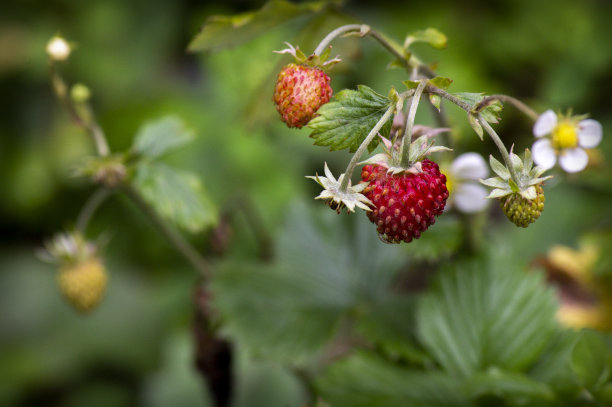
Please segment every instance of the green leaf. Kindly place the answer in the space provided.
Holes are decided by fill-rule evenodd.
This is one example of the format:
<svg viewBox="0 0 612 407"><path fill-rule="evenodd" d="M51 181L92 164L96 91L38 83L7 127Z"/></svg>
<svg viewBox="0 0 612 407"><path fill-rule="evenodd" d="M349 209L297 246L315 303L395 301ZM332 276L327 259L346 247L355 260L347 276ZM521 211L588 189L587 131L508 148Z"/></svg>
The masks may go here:
<svg viewBox="0 0 612 407"><path fill-rule="evenodd" d="M446 36L435 28L427 28L427 29L419 31L409 34L406 38L404 42L404 49L408 49L413 43L422 42L428 43L431 46L438 49L442 49L446 47L448 41Z"/></svg>
<svg viewBox="0 0 612 407"><path fill-rule="evenodd" d="M329 146L331 151L347 149L351 152L355 152L375 125L391 105L392 101L388 98L377 93L365 85L359 85L357 91L347 89L340 92L335 96L335 100L324 105L317 112L318 116L311 120L308 125L313 131L310 136L315 139L315 145L324 146ZM392 123L388 121L381 129L380 134L384 137L388 137ZM368 147L370 152L376 147L380 139L376 137Z"/></svg>
<svg viewBox="0 0 612 407"><path fill-rule="evenodd" d="M224 331L243 348L274 360L295 364L304 364L315 359L314 355L326 345L335 333L337 324L353 310L370 307L386 300L395 273L405 260L399 251L380 242L366 217L347 217L343 226L335 213L322 205L314 212L301 203L294 203L287 215L287 221L276 242L277 263L272 265L259 265L251 263L221 265L212 282L216 307L224 319Z"/></svg>
<svg viewBox="0 0 612 407"><path fill-rule="evenodd" d="M322 1L316 2L307 2L296 4L283 0L270 0L259 10L231 16L212 16L208 18L198 34L193 39L188 47L188 51L192 52L216 50L235 46L250 40L281 24L306 14L318 13L326 7L326 2Z"/></svg>
<svg viewBox="0 0 612 407"><path fill-rule="evenodd" d="M483 119L490 123L497 123L500 118L500 114L504 106L499 101L495 101L480 111L479 114L482 115ZM485 95L481 93L472 93L460 92L458 93L454 93L453 95L462 101L470 105L471 109L473 110L475 106L479 104L485 97Z"/></svg>
<svg viewBox="0 0 612 407"><path fill-rule="evenodd" d="M441 216L419 239L412 242L408 245L405 245L404 251L408 253L413 260L422 261L437 261L450 256L458 250L462 242L463 237L460 220L455 217L445 216Z"/></svg>
<svg viewBox="0 0 612 407"><path fill-rule="evenodd" d="M432 105L439 111L440 111L441 98L439 95L433 94L429 94L429 99Z"/></svg>
<svg viewBox="0 0 612 407"><path fill-rule="evenodd" d="M407 362L413 364L423 365L431 363L431 357L416 343L414 318L415 302L412 297L395 295L390 293L378 303L371 304L363 309L357 319L357 331L385 355L389 360Z"/></svg>
<svg viewBox="0 0 612 407"><path fill-rule="evenodd" d="M193 140L193 133L185 129L181 120L173 116L168 116L156 120L145 123L139 130L134 140L132 149L136 153L149 158L157 158L170 151L186 144Z"/></svg>
<svg viewBox="0 0 612 407"><path fill-rule="evenodd" d="M446 90L447 90L453 81L450 78L442 77L437 76L429 80L428 83L441 89Z"/></svg>
<svg viewBox="0 0 612 407"><path fill-rule="evenodd" d="M421 298L417 312L417 325L422 343L444 369L450 374L465 377L494 366L511 371L521 371L533 364L555 331L556 325L555 319L556 301L552 291L546 287L541 273L526 273L516 260L493 251L488 257L447 266L441 273L433 290Z"/></svg>
<svg viewBox="0 0 612 407"><path fill-rule="evenodd" d="M491 369L483 373L478 373L469 378L465 386L465 390L470 396L473 399L483 398L483 396L496 396L501 398L507 402L511 400L513 401L511 405L525 405L525 399L530 400L532 403L538 401L541 403L550 401L554 399L554 392L547 384L536 381L522 374L502 371L498 369Z"/></svg>
<svg viewBox="0 0 612 407"><path fill-rule="evenodd" d="M193 174L186 172L180 172L164 164L156 163L141 162L136 166L133 185L148 203L163 217L183 229L194 233L214 224L217 219L217 213L212 203L206 194L198 178Z"/></svg>
<svg viewBox="0 0 612 407"><path fill-rule="evenodd" d="M406 406L423 407L449 407L470 406L467 400L463 398L460 383L452 376L437 372L417 371L403 369L371 354L363 353L358 353L332 365L323 376L316 381L315 385L323 398L333 406L365 407L369 406L386 407Z"/></svg>
<svg viewBox="0 0 612 407"><path fill-rule="evenodd" d="M572 364L572 368L580 384L594 394L610 379L610 370L609 361L611 354L610 350L601 334L594 331L585 330L581 332L580 337L573 350L571 358Z"/></svg>

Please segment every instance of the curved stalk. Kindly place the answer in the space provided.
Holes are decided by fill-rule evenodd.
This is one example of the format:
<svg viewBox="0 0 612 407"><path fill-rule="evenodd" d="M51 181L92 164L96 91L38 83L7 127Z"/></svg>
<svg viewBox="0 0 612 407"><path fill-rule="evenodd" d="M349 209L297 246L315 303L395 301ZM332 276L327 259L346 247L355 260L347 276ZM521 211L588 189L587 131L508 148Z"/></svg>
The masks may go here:
<svg viewBox="0 0 612 407"><path fill-rule="evenodd" d="M77 218L76 226L76 230L85 236L85 231L91 219L97 210L100 206L114 191L105 187L101 187L93 193L89 198L81 210Z"/></svg>
<svg viewBox="0 0 612 407"><path fill-rule="evenodd" d="M482 114L479 114L478 118L480 123L485 130L487 132L498 148L503 158L507 168L509 169L512 178L517 185L521 184L518 176L515 171L509 156L509 154L505 146L497 134L487 121L482 117Z"/></svg>
<svg viewBox="0 0 612 407"><path fill-rule="evenodd" d="M360 31L364 28L369 29L368 25L360 24L349 24L337 28L329 33L319 44L315 50L314 55L320 56L325 50L330 43L336 38L348 32L355 31Z"/></svg>
<svg viewBox="0 0 612 407"><path fill-rule="evenodd" d="M354 170L359 160L367 148L370 143L378 133L384 124L389 120L395 109L395 105L391 105L376 124L371 130L368 135L361 144L351 159L344 174L344 177L340 186L339 191L346 192Z"/></svg>
<svg viewBox="0 0 612 407"><path fill-rule="evenodd" d="M403 138L399 154L402 166L409 166L410 148L412 141L412 134L416 113L422 93L427 85L427 79L422 79L417 87L412 99L407 119Z"/></svg>

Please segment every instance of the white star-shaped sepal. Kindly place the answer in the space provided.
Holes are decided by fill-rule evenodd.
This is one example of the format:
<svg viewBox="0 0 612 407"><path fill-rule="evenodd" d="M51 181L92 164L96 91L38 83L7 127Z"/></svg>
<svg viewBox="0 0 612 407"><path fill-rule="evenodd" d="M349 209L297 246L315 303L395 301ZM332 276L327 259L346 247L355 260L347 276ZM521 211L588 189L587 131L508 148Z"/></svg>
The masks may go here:
<svg viewBox="0 0 612 407"><path fill-rule="evenodd" d="M361 192L367 187L368 183L362 183L352 186L349 180L347 191L341 191L340 187L344 178L345 174L341 174L337 180L333 175L325 162L324 168L325 176L308 176L306 177L314 180L325 189L314 199L322 199L328 201L328 204L339 213L344 205L349 212L354 212L355 206L369 212L371 209L368 205L374 206L372 202L365 196Z"/></svg>

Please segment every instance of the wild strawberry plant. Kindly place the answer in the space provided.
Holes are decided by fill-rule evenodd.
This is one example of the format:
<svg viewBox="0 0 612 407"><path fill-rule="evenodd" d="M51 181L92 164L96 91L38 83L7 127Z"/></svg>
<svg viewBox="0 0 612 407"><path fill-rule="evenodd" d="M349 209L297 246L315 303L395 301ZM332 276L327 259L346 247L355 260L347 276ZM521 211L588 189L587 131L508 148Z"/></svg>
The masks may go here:
<svg viewBox="0 0 612 407"><path fill-rule="evenodd" d="M343 173L334 175L326 162L321 163L322 173L308 176L323 188L317 196L338 213L364 211L366 216L337 217L330 211L321 214L302 202L292 204L284 227L273 240L275 255L261 263L226 259L210 264L175 227L195 233L220 223L215 207L195 175L163 164L163 155L193 139L180 120L171 116L143 125L128 151L112 152L89 106L90 89L78 84L69 88L56 67L70 57L71 45L57 36L48 45L54 91L74 121L91 135L98 152L78 169L100 187L77 218L75 231L57 237L47 246L46 257L60 264L59 281L61 291L78 311L90 311L99 302L107 282L99 248L85 239L89 219L111 193L125 193L159 228L168 239L204 277L202 285L204 337L212 352L229 352L228 340L242 353L282 364L304 384L304 402L321 405L442 406L500 405L521 406L605 405L612 402L611 350L604 335L594 332L563 329L556 320L557 298L540 273L525 273L526 263L494 235L488 245L478 245L472 231L483 229L488 201L498 199L501 210L514 225L526 228L543 214L545 183L553 178L549 172L557 163L566 173L578 173L588 165L588 151L601 143L602 124L583 115L540 113L510 95L452 92L453 79L440 76L415 53L414 44L425 43L439 50L447 46L447 37L432 27L409 34L400 43L367 24L340 25L316 40L311 54L292 44L280 52L280 70L271 74L269 110L276 110L287 127L309 131L315 145L352 154ZM312 19L337 17L334 5L319 3L291 3L277 0L252 13L210 19L188 47L193 52L213 50L239 44L281 23L305 16ZM392 88L376 91L367 84L332 92L335 68L359 62L332 56L332 43L342 36L354 41L372 39L389 53L388 67L404 69L405 79ZM479 154L451 149L453 128L447 126L446 108L460 109L478 138L489 138L496 148L487 162ZM517 144L508 148L494 128L506 106L516 108L526 119L521 125L537 138L531 149ZM402 290L401 278L417 274L429 280L431 268L438 274L414 292L415 283ZM218 405L228 405L229 396L214 390L214 374L202 368ZM438 126L417 123L417 109L430 109ZM361 178L353 173L361 166ZM556 180L566 177L557 171Z"/></svg>

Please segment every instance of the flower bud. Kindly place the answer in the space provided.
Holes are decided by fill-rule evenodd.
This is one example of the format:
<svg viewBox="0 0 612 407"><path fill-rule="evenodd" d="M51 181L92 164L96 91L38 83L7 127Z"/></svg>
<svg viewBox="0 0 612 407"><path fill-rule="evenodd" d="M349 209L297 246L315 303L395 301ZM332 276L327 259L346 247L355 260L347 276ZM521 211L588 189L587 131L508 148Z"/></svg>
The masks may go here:
<svg viewBox="0 0 612 407"><path fill-rule="evenodd" d="M73 85L71 89L71 95L70 93L72 100L76 103L83 103L88 101L91 95L91 93L88 87L82 84L78 83L78 84Z"/></svg>
<svg viewBox="0 0 612 407"><path fill-rule="evenodd" d="M67 41L63 38L59 36L55 36L48 42L46 47L46 51L50 58L55 61L62 61L67 60L71 52L71 48Z"/></svg>

